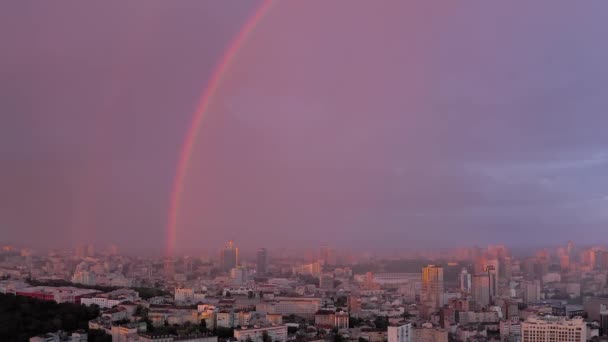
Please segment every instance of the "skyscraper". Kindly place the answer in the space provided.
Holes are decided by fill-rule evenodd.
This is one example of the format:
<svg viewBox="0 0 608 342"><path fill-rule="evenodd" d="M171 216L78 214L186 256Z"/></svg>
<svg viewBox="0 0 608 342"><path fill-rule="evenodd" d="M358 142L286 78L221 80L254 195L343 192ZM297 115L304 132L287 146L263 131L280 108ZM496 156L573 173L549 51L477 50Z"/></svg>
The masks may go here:
<svg viewBox="0 0 608 342"><path fill-rule="evenodd" d="M491 287L490 274L488 273L480 273L473 275L472 288L472 296L475 303L477 309L481 309L489 305L491 301L491 295L490 291Z"/></svg>
<svg viewBox="0 0 608 342"><path fill-rule="evenodd" d="M233 268L235 268L238 264L238 248L234 246L234 243L231 239L221 252L221 269L226 272L229 272Z"/></svg>
<svg viewBox="0 0 608 342"><path fill-rule="evenodd" d="M323 266L333 265L334 261L333 258L333 252L330 247L326 246L321 246L320 251L320 261Z"/></svg>
<svg viewBox="0 0 608 342"><path fill-rule="evenodd" d="M471 274L469 273L468 272L466 268L463 268L460 274L459 280L460 282L460 288L461 292L466 293L470 293L472 284Z"/></svg>
<svg viewBox="0 0 608 342"><path fill-rule="evenodd" d="M92 257L95 255L95 249L93 245L94 244L88 244L87 247L87 256Z"/></svg>
<svg viewBox="0 0 608 342"><path fill-rule="evenodd" d="M422 281L422 296L421 301L433 311L438 310L443 304L444 283L443 282L443 267L433 265L429 265L423 268Z"/></svg>
<svg viewBox="0 0 608 342"><path fill-rule="evenodd" d="M265 275L267 273L268 265L268 253L266 248L259 248L257 252L257 274L261 275Z"/></svg>
<svg viewBox="0 0 608 342"><path fill-rule="evenodd" d="M541 298L540 294L541 292L541 286L539 280L527 280L521 283L522 296L525 303L529 303L538 302Z"/></svg>

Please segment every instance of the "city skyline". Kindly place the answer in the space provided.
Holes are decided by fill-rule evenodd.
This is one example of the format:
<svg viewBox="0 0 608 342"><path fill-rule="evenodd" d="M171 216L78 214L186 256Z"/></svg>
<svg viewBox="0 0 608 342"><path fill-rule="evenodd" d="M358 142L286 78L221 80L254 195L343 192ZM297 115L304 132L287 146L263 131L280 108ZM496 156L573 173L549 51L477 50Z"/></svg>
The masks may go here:
<svg viewBox="0 0 608 342"><path fill-rule="evenodd" d="M438 260L431 251L415 255L387 258L367 258L359 251L346 255L327 245L319 246L309 259L268 253L266 248L259 248L255 256L241 258L237 240L224 243L217 258L201 256L135 256L122 253L116 245L102 250L91 244L80 245L73 249L47 253L19 247L0 245L0 339L11 341L50 342L90 341L94 342L153 341L223 342L232 337L239 342L266 342L269 336L275 342L322 340L327 342L366 341L375 336L377 341L396 342L469 342L473 341L566 342L592 342L608 340L608 285L608 246L587 247L570 240L554 247L535 250L532 255L518 256L508 246L497 244L471 248L458 248L446 253Z"/></svg>
<svg viewBox="0 0 608 342"><path fill-rule="evenodd" d="M594 244L579 244L572 240L553 245L521 246L510 246L502 244L476 245L456 245L440 248L436 247L363 249L357 248L343 248L326 245L296 248L286 248L271 245L244 249L240 247L239 241L229 240L218 246L207 248L198 248L169 255L156 249L149 250L133 248L132 245L122 249L118 244L103 245L92 243L80 243L63 248L22 244L0 243L0 248L9 249L21 249L26 250L31 254L43 255L48 253L73 254L78 257L106 256L119 255L172 258L200 258L217 261L222 265L227 252L229 256L229 269L239 265L244 261L258 265L268 264L271 256L281 258L292 258L312 262L318 262L320 267L327 266L331 267L345 263L351 263L354 257L369 261L374 260L424 259L430 261L437 260L445 262L467 258L472 254L479 253L487 249L496 248L500 250L508 250L510 256L521 258L538 256L538 253L544 253L561 259L565 254L569 258L561 261L569 264L571 258L578 258L580 253L589 250L605 251L608 261L608 245L598 243ZM474 264L474 272L486 274L488 266L497 269L498 265ZM500 252L487 254L494 259L504 259ZM505 269L500 269L499 273L504 273Z"/></svg>

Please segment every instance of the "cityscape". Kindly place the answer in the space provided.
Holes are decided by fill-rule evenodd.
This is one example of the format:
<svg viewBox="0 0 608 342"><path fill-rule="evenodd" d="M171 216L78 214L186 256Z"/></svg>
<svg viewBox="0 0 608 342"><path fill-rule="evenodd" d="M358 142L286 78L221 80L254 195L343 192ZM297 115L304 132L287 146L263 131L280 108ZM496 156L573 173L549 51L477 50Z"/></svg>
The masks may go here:
<svg viewBox="0 0 608 342"><path fill-rule="evenodd" d="M0 331L3 340L22 339L23 335L48 326L51 330L46 335L32 337L29 341L82 341L97 340L118 341L274 341L366 341L370 342L459 341L603 341L608 332L608 248L604 246L584 247L569 241L558 247L539 249L527 255L516 255L505 245L459 248L443 252L390 257L365 256L341 252L329 246L321 246L311 257L274 255L272 248L261 247L250 257L242 257L236 241L229 241L212 256L166 256L148 257L123 255L115 244L102 249L92 244L80 244L73 249L40 253L25 247L3 246L0 253L0 289L3 315L9 314L9 306L19 305L18 311L25 312L46 302L56 303L51 310L61 313L69 304L87 308L86 317L63 316L48 323L32 324L34 319L0 316L5 324ZM80 328L70 332L60 329L69 326Z"/></svg>
<svg viewBox="0 0 608 342"><path fill-rule="evenodd" d="M535 0L484 1L394 0L0 0L0 342L608 342L608 1Z"/></svg>

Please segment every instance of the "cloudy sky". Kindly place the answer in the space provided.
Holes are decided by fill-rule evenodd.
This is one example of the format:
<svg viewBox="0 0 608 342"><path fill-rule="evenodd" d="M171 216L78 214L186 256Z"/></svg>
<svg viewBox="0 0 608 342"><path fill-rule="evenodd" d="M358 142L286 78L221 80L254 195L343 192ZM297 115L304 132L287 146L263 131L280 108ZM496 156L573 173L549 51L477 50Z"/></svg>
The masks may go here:
<svg viewBox="0 0 608 342"><path fill-rule="evenodd" d="M379 248L438 247L492 243L535 245L561 243L570 239L583 243L607 242L603 236L608 223L608 52L605 2L533 1L442 3L423 1L311 1L273 3L241 46L208 106L186 173L175 234L176 250L216 248L229 238L244 248L320 246ZM109 243L161 251L165 245L170 196L181 147L202 93L225 50L259 6L260 2L214 1L144 1L64 2L17 1L0 3L0 241L65 247L80 242Z"/></svg>

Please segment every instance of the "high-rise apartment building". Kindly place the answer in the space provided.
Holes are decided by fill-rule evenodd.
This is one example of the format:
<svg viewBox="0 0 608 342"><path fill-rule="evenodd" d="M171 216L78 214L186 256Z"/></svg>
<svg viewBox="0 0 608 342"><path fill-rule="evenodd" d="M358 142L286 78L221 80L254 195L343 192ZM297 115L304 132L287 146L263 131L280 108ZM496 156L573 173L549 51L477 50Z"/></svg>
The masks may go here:
<svg viewBox="0 0 608 342"><path fill-rule="evenodd" d="M538 280L526 280L521 283L522 296L525 303L532 303L537 302L541 299L540 294L541 290L540 281Z"/></svg>
<svg viewBox="0 0 608 342"><path fill-rule="evenodd" d="M322 246L320 249L320 263L324 266L333 265L334 263L334 257L333 252L331 248L327 246Z"/></svg>
<svg viewBox="0 0 608 342"><path fill-rule="evenodd" d="M233 268L237 267L238 263L238 248L235 246L233 241L231 239L221 252L221 269L226 272L228 272Z"/></svg>
<svg viewBox="0 0 608 342"><path fill-rule="evenodd" d="M475 303L475 308L480 309L487 307L490 303L490 275L487 273L479 273L474 275L473 274L472 287L472 296Z"/></svg>
<svg viewBox="0 0 608 342"><path fill-rule="evenodd" d="M421 302L434 312L442 306L443 302L444 285L443 276L443 268L435 265L429 265L423 268L422 277L422 293Z"/></svg>
<svg viewBox="0 0 608 342"><path fill-rule="evenodd" d="M600 328L600 336L604 336L608 335L608 310L606 310L605 305L600 312L599 314L600 318L599 320Z"/></svg>
<svg viewBox="0 0 608 342"><path fill-rule="evenodd" d="M521 324L522 338L521 342L585 342L587 333L586 323L581 317L577 317L570 319L564 317L550 316L538 317L534 316L529 318Z"/></svg>
<svg viewBox="0 0 608 342"><path fill-rule="evenodd" d="M397 324L389 325L387 334L388 342L412 342L414 333L412 327L412 323L406 323L402 322Z"/></svg>
<svg viewBox="0 0 608 342"><path fill-rule="evenodd" d="M570 259L572 259L573 255L574 245L572 241L568 241L567 246L567 254Z"/></svg>
<svg viewBox="0 0 608 342"><path fill-rule="evenodd" d="M232 269L231 268L230 275L234 285L243 285L247 280L247 272L245 268L241 266L239 266Z"/></svg>
<svg viewBox="0 0 608 342"><path fill-rule="evenodd" d="M266 248L259 248L257 252L257 266L256 270L258 275L263 275L267 274L268 270L268 253Z"/></svg>
<svg viewBox="0 0 608 342"><path fill-rule="evenodd" d="M461 272L459 277L460 287L460 291L464 293L470 293L471 291L472 283L472 279L471 275L466 268L463 268Z"/></svg>

